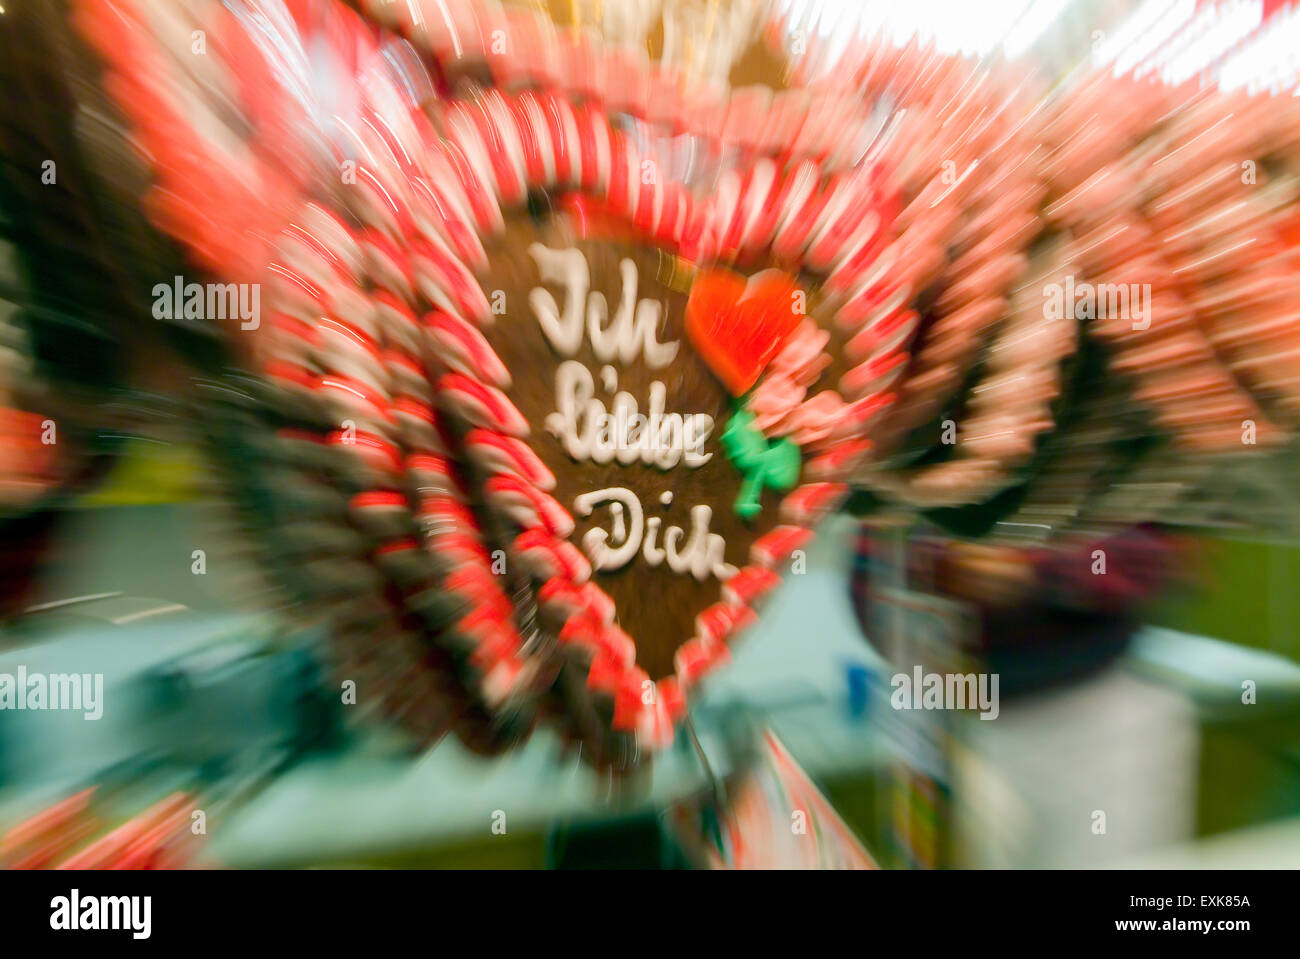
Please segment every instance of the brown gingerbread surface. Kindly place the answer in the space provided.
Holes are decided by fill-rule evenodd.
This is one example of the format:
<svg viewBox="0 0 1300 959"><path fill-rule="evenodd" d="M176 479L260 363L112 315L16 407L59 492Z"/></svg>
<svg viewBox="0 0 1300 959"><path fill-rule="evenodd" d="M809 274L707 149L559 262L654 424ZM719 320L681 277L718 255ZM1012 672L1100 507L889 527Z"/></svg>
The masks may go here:
<svg viewBox="0 0 1300 959"><path fill-rule="evenodd" d="M626 488L638 497L646 521L660 517L659 547L669 526L681 527L684 543L691 534L691 508L701 503L711 508L709 531L725 539L725 562L739 569L747 564L752 543L779 522L778 509L782 493L764 490L761 513L747 522L732 509L743 479L719 441L736 402L693 349L685 327L688 281L681 279L682 266L668 252L620 238L578 236L568 215L555 214L536 219L520 216L486 246L490 268L482 282L486 295L501 308L485 335L514 380L506 393L530 424L528 443L556 477L555 499L572 514L577 526L570 539L582 549L584 535L594 527L610 530L614 542L611 507L600 504L585 518L574 502L580 495L612 487ZM667 469L637 461L629 464L575 459L544 423L557 408L557 369L568 359L582 364L590 372L595 396L609 408L615 392L625 391L635 398L640 412L647 413L652 381L662 382L666 389L665 413L708 414L714 425L699 451L712 457L696 468L681 462ZM612 317L624 293L619 263L626 258L636 266L637 298L663 304L656 338L659 343L678 342L677 354L668 365L653 370L640 354L629 363L600 361L585 330L576 353L561 356L546 335L529 300L531 290L548 289L562 313L568 296L563 282L543 281L540 266L528 250L535 242L554 250L577 249L585 256L590 276L589 291L603 293ZM624 566L594 572L595 582L615 601L617 622L636 642L638 663L654 680L672 674L674 651L695 634L695 616L720 599L722 579L671 570L665 562L654 567L638 552ZM815 388L824 388L830 377L825 375Z"/></svg>

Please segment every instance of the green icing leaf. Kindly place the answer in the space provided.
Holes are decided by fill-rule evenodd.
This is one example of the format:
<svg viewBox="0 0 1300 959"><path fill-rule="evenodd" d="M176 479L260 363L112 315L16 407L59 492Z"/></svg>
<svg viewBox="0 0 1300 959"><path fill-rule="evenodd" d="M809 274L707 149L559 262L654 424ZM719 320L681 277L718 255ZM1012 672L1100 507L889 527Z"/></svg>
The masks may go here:
<svg viewBox="0 0 1300 959"><path fill-rule="evenodd" d="M726 453L743 477L742 485L733 507L738 516L749 519L761 512L761 495L765 486L786 491L794 486L800 474L802 458L799 446L787 437L770 444L754 423L754 416L742 407L732 415L721 437L721 442Z"/></svg>
<svg viewBox="0 0 1300 959"><path fill-rule="evenodd" d="M767 484L779 490L788 490L794 486L800 475L802 457L798 445L788 438L782 438L768 449L764 457L764 471Z"/></svg>
<svg viewBox="0 0 1300 959"><path fill-rule="evenodd" d="M761 494L763 486L761 473L751 473L746 476L733 506L734 511L745 520L750 519L761 511Z"/></svg>

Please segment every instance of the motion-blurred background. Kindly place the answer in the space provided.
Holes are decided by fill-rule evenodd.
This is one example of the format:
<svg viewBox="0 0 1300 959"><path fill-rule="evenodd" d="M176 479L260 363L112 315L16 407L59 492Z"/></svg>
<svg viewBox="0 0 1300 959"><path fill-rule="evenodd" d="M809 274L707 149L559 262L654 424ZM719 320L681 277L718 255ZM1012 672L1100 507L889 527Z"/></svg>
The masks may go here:
<svg viewBox="0 0 1300 959"><path fill-rule="evenodd" d="M10 867L1115 867L1300 865L1300 489L1294 470L1300 395L1300 7L1270 0L912 0L577 0L553 3L294 0L104 0L92 3L1 1L0 56L0 861ZM880 162L899 193L888 293L865 332L904 351L877 387L891 396L835 510L666 738L593 734L532 614L530 586L507 578L502 587L527 665L506 694L453 634L465 620L442 567L397 567L371 473L279 354L245 346L230 323L160 318L151 290L181 274L239 282L258 276L294 203L342 210L338 243L326 227L300 231L340 260L384 214L312 187L364 123L398 157L425 133L414 113L449 138L438 103L531 87L596 101L626 135L702 194L758 155L782 170L808 158L849 170ZM577 82L562 59L494 57L495 28L563 47L568 37L675 97L615 93L615 70ZM975 709L924 697L929 675L974 677ZM459 468L450 468L488 554L501 535ZM438 556L438 524L413 508L400 529ZM378 193L388 198L409 167L369 156ZM427 490L409 462L393 490ZM321 346L313 376L346 369ZM803 111L774 134L775 102ZM559 198L559 188L529 196L530 214ZM1104 291L1133 290L1122 309Z"/></svg>

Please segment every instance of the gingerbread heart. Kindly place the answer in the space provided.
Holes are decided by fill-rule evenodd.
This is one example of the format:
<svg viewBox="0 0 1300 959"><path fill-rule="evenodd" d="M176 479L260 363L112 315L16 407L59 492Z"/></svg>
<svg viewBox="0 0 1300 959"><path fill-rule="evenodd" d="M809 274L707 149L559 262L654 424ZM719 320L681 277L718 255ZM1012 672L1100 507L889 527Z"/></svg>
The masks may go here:
<svg viewBox="0 0 1300 959"><path fill-rule="evenodd" d="M901 365L899 284L885 265L897 257L893 190L877 165L860 162L864 122L830 124L831 110L800 95L727 103L701 96L682 113L713 165L741 156L702 200L612 127L605 110L627 111L653 126L672 78L583 47L618 84L606 92L598 82L430 103L371 41L346 46L357 68L340 121L309 132L316 162L340 161L342 178L304 184L312 165L285 166L278 157L312 153L302 143L276 140L275 110L257 124L266 137L240 152L219 123L204 127L215 149L177 150L158 170L158 223L214 270L232 256L265 287L266 322L244 353L272 395L288 468L318 491L343 490L348 509L312 534L349 542L349 556L292 569L305 602L338 605L347 636L402 631L401 655L385 658L366 640L352 657L387 676L412 674L419 642L439 647L484 706L513 711L534 680L552 675L534 637L552 635L563 654L561 680L580 731L589 741L611 730L640 747L668 743L690 687L727 656L727 640L756 617L752 605L778 582L780 568L844 491L840 478L868 448L863 436ZM198 216L209 155L249 161L248 191L272 190L264 212L241 196ZM543 31L533 57L487 59L522 84L545 78L552 36ZM736 296L709 307L711 285L725 291L729 280L693 280L697 267L715 264L744 268ZM836 114L863 120L860 101L840 97ZM523 21L504 30L512 48L530 29ZM132 37L150 34L138 10L128 20ZM142 118L132 118L160 149L167 144ZM113 67L133 77L133 60L118 56ZM171 69L172 81L187 89L199 82ZM312 114L334 116L336 105L321 102Z"/></svg>
<svg viewBox="0 0 1300 959"><path fill-rule="evenodd" d="M476 748L506 744L530 729L535 682L497 556L490 552L441 421L426 361L428 286L464 293L468 272L460 263L482 255L457 176L472 176L462 156L439 156L438 180L424 162L420 137L434 134L415 97L422 85L400 71L401 56L353 11L329 2L312 11L273 4L258 10L255 28L241 4L176 10L179 27L161 35L149 5L124 0L108 14L97 4L77 4L79 24L112 71L105 80L154 164L149 206L159 227L184 244L192 263L228 281L254 279L260 310L224 331L250 375L207 385L219 448L231 471L232 494L255 519L263 560L298 615L329 627L329 661L354 692L355 714L393 718L429 743L454 726ZM291 89L285 59L305 51L327 63L338 84ZM190 19L213 44L191 74L165 53L178 38L188 37ZM234 97L237 111L213 110L203 91ZM241 462L233 451L247 446L259 453ZM338 122L327 129L312 121L329 113ZM128 95L139 88L152 93L143 103Z"/></svg>
<svg viewBox="0 0 1300 959"><path fill-rule="evenodd" d="M896 321L890 308L857 314L836 305L891 301L889 275L871 268L893 237L885 212L890 200L880 171L867 167L829 178L808 162L782 174L770 159L725 175L714 198L699 199L681 185L650 175L633 143L595 110L576 110L560 97L536 97L535 112L493 93L449 108L449 149L502 160L478 166L485 196L520 199L533 190L578 191L595 202L505 209L505 231L483 240L488 263L477 292L446 296L431 322L435 354L446 370L437 387L443 403L461 425L465 458L476 467L486 510L533 581L540 624L556 638L580 692L569 696L588 725L635 737L637 748L667 744L691 686L728 657L727 641L757 618L752 605L779 582L781 566L811 537L811 528L845 490L839 478L867 451L866 426L890 401L886 388L904 358L896 342L854 363L844 348L851 339ZM749 276L695 268L694 261L777 265Z"/></svg>

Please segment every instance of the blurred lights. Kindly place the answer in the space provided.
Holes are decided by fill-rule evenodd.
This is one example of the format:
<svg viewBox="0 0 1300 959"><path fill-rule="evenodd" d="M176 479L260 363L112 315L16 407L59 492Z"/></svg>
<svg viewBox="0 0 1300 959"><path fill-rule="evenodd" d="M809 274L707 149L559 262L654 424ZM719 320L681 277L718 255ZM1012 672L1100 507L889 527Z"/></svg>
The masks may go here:
<svg viewBox="0 0 1300 959"><path fill-rule="evenodd" d="M1275 15L1265 33L1238 48L1264 25L1264 0L1228 0L1208 4L1195 0L1145 0L1111 32L1099 36L1094 53L1095 66L1111 65L1114 75L1154 76L1166 84L1178 85L1208 71L1217 74L1222 89L1278 90L1292 87L1300 70L1300 12L1290 9ZM810 30L827 43L828 63L835 63L847 48L870 38L883 38L900 47L914 41L943 53L985 57L1000 49L1009 60L1025 56L1066 12L1075 0L995 0L977 5L961 0L914 0L905 4L884 0L783 0L780 7L792 29Z"/></svg>
<svg viewBox="0 0 1300 959"><path fill-rule="evenodd" d="M1237 50L1242 41L1259 31L1265 17L1263 0L1228 0L1220 3L1200 4L1195 0L1147 0L1100 44L1095 61L1098 66L1111 64L1114 75L1154 76L1166 84L1179 85L1205 72L1218 72L1220 85L1226 90L1249 86L1255 89L1272 83L1286 85L1294 78L1300 39L1296 34L1296 14L1288 11L1273 21L1265 33Z"/></svg>
<svg viewBox="0 0 1300 959"><path fill-rule="evenodd" d="M1159 69L1160 78L1166 83L1177 85L1209 69L1242 40L1261 25L1263 9L1260 0L1233 0L1228 3L1218 4L1204 8L1180 35L1148 65L1148 69Z"/></svg>
<svg viewBox="0 0 1300 959"><path fill-rule="evenodd" d="M1160 74L1166 83L1182 83L1216 63L1237 44L1257 30L1264 17L1264 4L1257 0L1250 3L1231 3L1214 8L1206 20L1204 30L1180 56L1171 61Z"/></svg>
<svg viewBox="0 0 1300 959"><path fill-rule="evenodd" d="M1113 62L1115 75L1119 76L1130 72L1164 44L1195 14L1196 0L1147 0L1102 43L1097 65L1101 66Z"/></svg>
<svg viewBox="0 0 1300 959"><path fill-rule="evenodd" d="M1300 10L1289 9L1274 16L1267 30L1244 45L1224 62L1219 73L1219 83L1222 90L1229 91L1245 88L1250 94L1268 90L1275 92L1294 88L1300 71Z"/></svg>
<svg viewBox="0 0 1300 959"><path fill-rule="evenodd" d="M837 54L859 38L880 36L901 47L915 39L941 53L983 57L1002 47L1007 57L1023 56L1075 0L993 0L983 3L971 3L966 0L918 0L901 4L891 0L784 0L783 9L791 25L809 28L829 42Z"/></svg>
<svg viewBox="0 0 1300 959"><path fill-rule="evenodd" d="M1003 47L1008 58L1016 58L1026 53L1039 38L1061 15L1073 0L1037 0L1006 36Z"/></svg>

